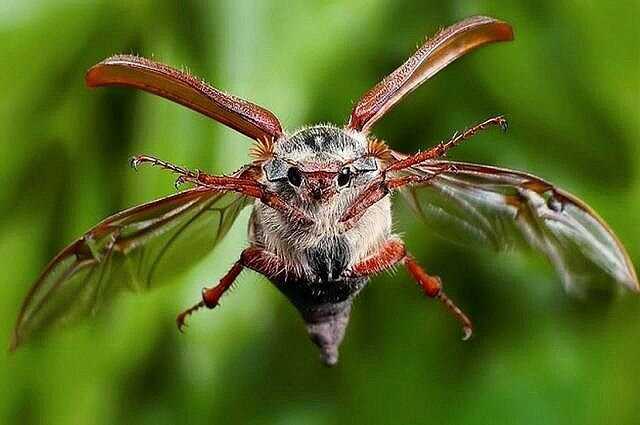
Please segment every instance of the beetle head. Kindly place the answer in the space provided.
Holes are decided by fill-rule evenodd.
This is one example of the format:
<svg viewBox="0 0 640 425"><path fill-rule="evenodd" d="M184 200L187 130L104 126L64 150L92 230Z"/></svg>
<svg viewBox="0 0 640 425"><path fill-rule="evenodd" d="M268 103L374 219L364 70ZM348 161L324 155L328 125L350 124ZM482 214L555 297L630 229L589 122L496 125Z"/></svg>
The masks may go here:
<svg viewBox="0 0 640 425"><path fill-rule="evenodd" d="M334 202L343 203L354 197L366 183L379 174L379 165L376 159L368 154L366 137L351 134L339 128L327 125L319 125L300 130L288 138L282 139L275 145L272 158L266 161L263 166L265 177L270 188L291 202L304 207L317 206Z"/></svg>

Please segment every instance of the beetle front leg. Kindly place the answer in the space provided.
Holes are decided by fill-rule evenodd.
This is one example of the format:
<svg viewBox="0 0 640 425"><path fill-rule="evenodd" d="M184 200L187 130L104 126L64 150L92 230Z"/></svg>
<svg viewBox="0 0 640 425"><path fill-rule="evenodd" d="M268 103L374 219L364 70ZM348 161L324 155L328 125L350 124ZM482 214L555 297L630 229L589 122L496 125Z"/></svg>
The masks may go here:
<svg viewBox="0 0 640 425"><path fill-rule="evenodd" d="M266 205L279 211L289 217L289 219L297 221L304 225L310 225L314 221L301 210L290 205L285 201L276 193L270 191L261 183L253 178L243 176L242 173L238 176L215 176L196 170L190 170L180 166L172 164L149 155L137 155L130 159L131 166L135 169L142 164L149 164L172 172L179 175L176 181L176 187L185 183L190 183L196 186L224 192L236 192L258 199Z"/></svg>
<svg viewBox="0 0 640 425"><path fill-rule="evenodd" d="M169 171L178 175L178 177L175 182L176 190L181 185L188 182L190 183L197 184L200 174L200 170L191 170L181 166L176 165L152 156L146 155L137 155L130 158L129 163L132 168L137 171L140 164L149 164Z"/></svg>
<svg viewBox="0 0 640 425"><path fill-rule="evenodd" d="M445 142L438 143L437 145L425 151L414 154L392 164L384 170L387 172L399 171L421 163L428 160L440 158L446 155L448 151L474 136L479 132L484 130L492 126L497 126L501 128L503 132L507 131L508 125L506 119L502 115L492 117L469 128L461 132L456 132L452 138Z"/></svg>
<svg viewBox="0 0 640 425"><path fill-rule="evenodd" d="M494 116L461 132L457 132L452 138L445 142L440 143L430 149L406 157L393 163L382 171L380 178L370 183L348 208L339 221L344 223L357 221L364 212L368 208L386 196L394 190L415 183L423 183L435 177L440 173L455 172L455 166L451 164L431 176L421 177L413 176L389 177L392 173L401 171L426 161L443 157L451 149L471 138L479 132L493 126L499 126L503 131L507 131L507 120L502 116Z"/></svg>
<svg viewBox="0 0 640 425"><path fill-rule="evenodd" d="M446 164L442 169L427 176L419 176L411 175L393 178L388 178L385 172L380 178L371 182L355 199L345 210L339 221L345 224L346 231L350 228L357 222L367 209L382 199L393 191L408 185L427 182L442 173L451 172L455 172L456 168L454 164Z"/></svg>

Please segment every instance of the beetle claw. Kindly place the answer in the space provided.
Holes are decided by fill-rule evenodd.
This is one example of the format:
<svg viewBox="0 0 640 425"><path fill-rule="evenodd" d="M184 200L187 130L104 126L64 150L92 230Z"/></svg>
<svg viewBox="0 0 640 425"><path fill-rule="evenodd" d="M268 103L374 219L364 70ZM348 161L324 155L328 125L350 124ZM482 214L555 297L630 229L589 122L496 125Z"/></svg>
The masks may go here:
<svg viewBox="0 0 640 425"><path fill-rule="evenodd" d="M177 191L179 191L181 186L186 183L184 176L180 175L182 176L177 177L174 183L174 186Z"/></svg>
<svg viewBox="0 0 640 425"><path fill-rule="evenodd" d="M129 164L131 168L132 168L136 171L138 171L138 166L140 163L139 158L136 156L132 156L129 160Z"/></svg>
<svg viewBox="0 0 640 425"><path fill-rule="evenodd" d="M503 132L506 133L509 127L508 122L504 116L500 116L499 118L498 116L498 124Z"/></svg>
<svg viewBox="0 0 640 425"><path fill-rule="evenodd" d="M184 333L184 330L187 326L186 320L188 316L189 316L196 311L201 308L205 305L203 301L200 302L184 311L179 314L176 318L176 324L178 328L179 332Z"/></svg>
<svg viewBox="0 0 640 425"><path fill-rule="evenodd" d="M473 334L473 330L472 328L468 326L464 326L463 329L464 334L462 338L463 341L467 341L471 338Z"/></svg>

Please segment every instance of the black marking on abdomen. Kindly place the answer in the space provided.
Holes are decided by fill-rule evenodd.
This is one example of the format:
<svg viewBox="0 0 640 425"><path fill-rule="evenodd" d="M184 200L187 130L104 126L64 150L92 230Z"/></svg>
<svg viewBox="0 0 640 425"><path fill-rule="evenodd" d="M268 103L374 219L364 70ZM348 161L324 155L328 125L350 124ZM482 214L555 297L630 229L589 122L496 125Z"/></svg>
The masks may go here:
<svg viewBox="0 0 640 425"><path fill-rule="evenodd" d="M295 279L276 279L271 280L275 285L292 303L298 309L305 323L310 338L320 349L321 359L325 364L330 366L337 363L339 346L344 336L348 322L353 300L368 282L366 278L349 279L326 282L317 281L313 282Z"/></svg>

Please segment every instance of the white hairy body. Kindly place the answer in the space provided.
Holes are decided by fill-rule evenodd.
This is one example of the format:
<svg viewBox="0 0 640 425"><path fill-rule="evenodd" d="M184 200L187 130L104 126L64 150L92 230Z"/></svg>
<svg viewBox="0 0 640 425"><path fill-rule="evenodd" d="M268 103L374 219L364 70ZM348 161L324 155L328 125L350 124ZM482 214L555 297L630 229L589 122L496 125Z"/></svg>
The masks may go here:
<svg viewBox="0 0 640 425"><path fill-rule="evenodd" d="M351 228L345 231L343 226L337 222L344 211L346 203L338 200L332 201L323 206L324 213L316 217L313 225L304 227L288 222L281 217L278 212L258 201L254 205L253 215L250 230L250 242L281 259L283 263L287 265L287 272L305 280L314 281L318 279L311 266L308 252L327 240L336 239L343 235L351 255L347 263L347 270L379 250L382 245L391 237L391 205L388 196L368 209L359 221Z"/></svg>
<svg viewBox="0 0 640 425"><path fill-rule="evenodd" d="M346 270L376 252L392 235L391 231L392 219L390 198L386 197L372 206L351 226L338 222L340 218L369 181L379 176L381 165L376 158L376 170L358 173L349 184L328 199L317 201L305 196L305 183L284 195L285 199L308 214L314 220L312 225L303 225L286 217L280 212L256 200L250 225L250 242L279 258L286 265L288 274L309 282L315 282L320 279L313 267L313 253L319 250L329 253L337 253L346 246L347 255ZM333 163L346 164L367 152L367 139L360 133L350 133L329 124L301 129L290 137L281 139L276 145L274 154L290 163L300 164L302 169L306 166L320 169ZM283 183L270 181L264 175L261 182L277 193L282 193ZM315 138L319 145L311 149L299 140ZM340 280L341 276L331 276L332 280ZM342 143L334 143L336 138L342 138Z"/></svg>

